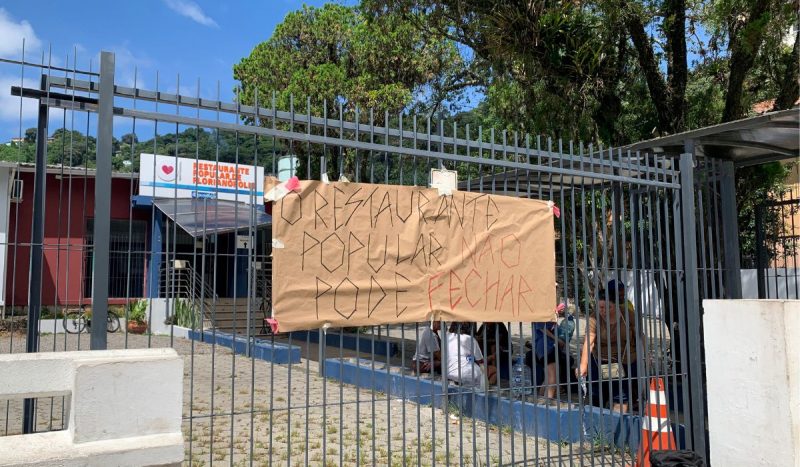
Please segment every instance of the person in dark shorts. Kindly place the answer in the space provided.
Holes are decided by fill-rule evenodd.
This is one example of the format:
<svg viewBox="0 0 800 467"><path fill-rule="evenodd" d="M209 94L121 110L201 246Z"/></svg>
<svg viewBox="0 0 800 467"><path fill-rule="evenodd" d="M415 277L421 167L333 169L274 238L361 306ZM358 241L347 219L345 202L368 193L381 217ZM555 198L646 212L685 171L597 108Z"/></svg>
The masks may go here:
<svg viewBox="0 0 800 467"><path fill-rule="evenodd" d="M640 353L637 348L644 343L644 338L637 333L636 316L632 308L623 305L617 306L618 298L602 289L598 294L597 315L588 317L588 326L580 356L580 363L576 371L577 377L584 377L591 385L592 405L601 406L601 394L609 394L614 411L628 412L637 391L637 358ZM608 374L601 376L601 364L609 369Z"/></svg>

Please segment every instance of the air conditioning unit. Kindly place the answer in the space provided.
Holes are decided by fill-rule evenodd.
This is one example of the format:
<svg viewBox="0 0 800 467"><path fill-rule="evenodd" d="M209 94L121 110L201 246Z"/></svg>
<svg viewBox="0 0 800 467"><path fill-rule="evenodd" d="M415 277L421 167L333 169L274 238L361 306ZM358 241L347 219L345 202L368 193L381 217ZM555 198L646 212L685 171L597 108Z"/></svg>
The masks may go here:
<svg viewBox="0 0 800 467"><path fill-rule="evenodd" d="M13 202L18 203L22 202L23 198L23 179L14 179L11 186L10 201Z"/></svg>

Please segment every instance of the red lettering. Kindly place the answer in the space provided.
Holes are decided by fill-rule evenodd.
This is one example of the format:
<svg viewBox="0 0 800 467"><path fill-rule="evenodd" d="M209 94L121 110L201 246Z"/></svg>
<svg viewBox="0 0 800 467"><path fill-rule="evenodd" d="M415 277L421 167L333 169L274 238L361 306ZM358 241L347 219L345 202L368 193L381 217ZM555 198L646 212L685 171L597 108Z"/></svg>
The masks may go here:
<svg viewBox="0 0 800 467"><path fill-rule="evenodd" d="M484 309L486 310L488 305L489 299L488 294L493 288L495 291L495 304L494 308L497 309L498 300L499 294L500 272L498 270L498 278L496 282L489 283L489 278L487 273L485 292L485 299Z"/></svg>
<svg viewBox="0 0 800 467"><path fill-rule="evenodd" d="M471 259L472 261L473 268L477 266L475 262L475 245L474 241L471 247L467 242L466 236L462 238L461 259L462 264L466 263L467 258Z"/></svg>
<svg viewBox="0 0 800 467"><path fill-rule="evenodd" d="M497 307L497 311L502 311L504 302L506 296L511 295L511 304L512 314L516 316L516 310L514 306L513 288L514 282L514 277L515 276L511 275L504 290L500 300L499 306Z"/></svg>
<svg viewBox="0 0 800 467"><path fill-rule="evenodd" d="M470 290L473 290L477 288L470 287L469 282L470 278L474 273L479 279L483 277L473 268L466 277L464 281L465 289L465 293L467 300L471 307L475 308L475 306L480 302L480 298L477 302L473 302L470 298Z"/></svg>
<svg viewBox="0 0 800 467"><path fill-rule="evenodd" d="M433 288L431 288L431 286L434 280L438 278L443 274L441 273L437 273L429 278L428 290L429 304L429 310L433 312L432 299L432 292L438 289L442 286L441 282L437 282L437 286Z"/></svg>
<svg viewBox="0 0 800 467"><path fill-rule="evenodd" d="M453 287L453 277L455 276L459 283L461 283L461 279L455 272L451 270L449 274L449 282L450 280L449 293L451 311L454 311L457 305L462 301L463 297L459 294L459 298L453 303L453 291L457 291L462 289L459 287Z"/></svg>
<svg viewBox="0 0 800 467"><path fill-rule="evenodd" d="M528 311L533 311L533 310L529 303L524 299L523 295L531 292L532 290L523 276L520 276L519 280L518 293L517 291L518 299L517 301L520 314L522 311L522 306L523 300L528 307ZM523 290L523 284L524 283L525 287Z"/></svg>
<svg viewBox="0 0 800 467"><path fill-rule="evenodd" d="M494 257L492 241L492 236L488 234L484 243L480 254L478 258L478 263L481 263L483 261L483 257L488 253L491 259L491 263L494 264L495 260Z"/></svg>

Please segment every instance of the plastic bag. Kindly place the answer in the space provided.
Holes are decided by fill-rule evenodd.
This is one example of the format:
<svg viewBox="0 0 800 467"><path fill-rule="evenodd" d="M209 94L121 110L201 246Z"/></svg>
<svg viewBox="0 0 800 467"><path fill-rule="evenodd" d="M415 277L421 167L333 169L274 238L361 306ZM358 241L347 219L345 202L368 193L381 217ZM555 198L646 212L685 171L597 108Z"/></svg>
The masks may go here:
<svg viewBox="0 0 800 467"><path fill-rule="evenodd" d="M697 454L691 451L682 450L684 451L653 451L650 455L650 462L652 467L705 467L705 464L702 458Z"/></svg>

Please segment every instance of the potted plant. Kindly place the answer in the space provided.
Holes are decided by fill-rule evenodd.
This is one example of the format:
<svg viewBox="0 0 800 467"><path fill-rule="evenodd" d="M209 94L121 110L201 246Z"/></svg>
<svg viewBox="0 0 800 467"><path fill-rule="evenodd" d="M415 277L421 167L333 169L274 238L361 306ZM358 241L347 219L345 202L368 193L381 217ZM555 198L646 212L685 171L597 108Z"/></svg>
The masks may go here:
<svg viewBox="0 0 800 467"><path fill-rule="evenodd" d="M147 300L140 300L128 303L127 318L127 326L128 332L136 334L142 334L147 331L148 326L147 323Z"/></svg>

